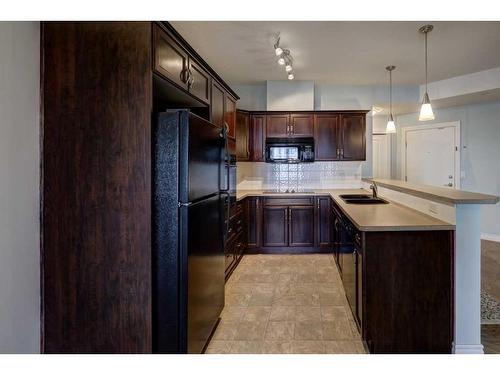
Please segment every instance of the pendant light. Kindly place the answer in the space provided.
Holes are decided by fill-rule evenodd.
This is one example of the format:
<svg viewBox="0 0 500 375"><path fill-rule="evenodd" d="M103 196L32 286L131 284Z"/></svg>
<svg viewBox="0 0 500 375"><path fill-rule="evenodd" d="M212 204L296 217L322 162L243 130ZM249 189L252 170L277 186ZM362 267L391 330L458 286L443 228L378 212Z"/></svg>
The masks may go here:
<svg viewBox="0 0 500 375"><path fill-rule="evenodd" d="M425 35L425 93L423 97L422 104L419 117L419 121L425 121L434 120L435 117L433 112L428 93L427 85L428 83L428 71L427 62L428 58L427 56L428 52L427 43L427 34L433 30L433 25L429 24L421 27L419 31Z"/></svg>
<svg viewBox="0 0 500 375"><path fill-rule="evenodd" d="M386 69L389 73L390 83L390 108L388 120L386 127L386 133L388 134L392 133L396 133L395 123L393 118L392 109L392 72L397 67L390 65L392 66L387 66Z"/></svg>

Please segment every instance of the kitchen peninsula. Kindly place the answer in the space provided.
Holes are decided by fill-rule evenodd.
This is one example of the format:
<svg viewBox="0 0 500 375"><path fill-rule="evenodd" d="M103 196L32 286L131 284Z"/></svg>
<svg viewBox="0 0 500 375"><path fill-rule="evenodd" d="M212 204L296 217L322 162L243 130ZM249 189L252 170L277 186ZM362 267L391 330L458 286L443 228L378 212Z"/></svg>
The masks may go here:
<svg viewBox="0 0 500 375"><path fill-rule="evenodd" d="M341 196L352 195L371 195L367 189L320 189L310 193L266 193L262 191L239 191L237 197L246 214L249 253L294 253L319 252L332 254L342 278L347 299L363 340L371 353L412 353L416 352L447 353L451 351L453 336L453 225L391 201L386 204L366 205L345 203ZM412 325L408 328L408 320L411 316ZM435 306L431 313L428 309L429 305Z"/></svg>
<svg viewBox="0 0 500 375"><path fill-rule="evenodd" d="M428 215L417 200L424 198L445 201L450 199L450 189L433 189L434 196L425 195L429 187L415 186L404 188L404 181L393 182L397 189L391 191L388 181L381 182L380 194L388 204L352 204L346 202L345 196L368 196L372 194L368 186L373 180L362 181L363 189L319 189L306 193L267 192L262 190L238 190L237 199L245 213L248 238L247 253L298 253L313 252L332 253L342 278L347 299L363 340L371 353L450 353L465 350L459 341L475 322L457 315L455 305L462 302L461 291L457 294L456 287L463 288L456 276L465 276L472 266L464 266L460 257L463 233L455 233L455 229L462 230L460 220L457 225L445 213ZM453 191L454 199L462 203L495 203L499 198L481 194ZM437 202L430 205L436 212L445 212Z"/></svg>

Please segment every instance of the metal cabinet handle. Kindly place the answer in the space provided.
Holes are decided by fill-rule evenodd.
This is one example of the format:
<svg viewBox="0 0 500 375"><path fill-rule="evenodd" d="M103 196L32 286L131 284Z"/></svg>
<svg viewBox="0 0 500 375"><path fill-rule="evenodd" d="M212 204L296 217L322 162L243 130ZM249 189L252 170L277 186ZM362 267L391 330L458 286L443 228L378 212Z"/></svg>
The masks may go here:
<svg viewBox="0 0 500 375"><path fill-rule="evenodd" d="M188 87L191 87L194 83L195 81L194 76L190 70L188 70L189 75L188 76Z"/></svg>

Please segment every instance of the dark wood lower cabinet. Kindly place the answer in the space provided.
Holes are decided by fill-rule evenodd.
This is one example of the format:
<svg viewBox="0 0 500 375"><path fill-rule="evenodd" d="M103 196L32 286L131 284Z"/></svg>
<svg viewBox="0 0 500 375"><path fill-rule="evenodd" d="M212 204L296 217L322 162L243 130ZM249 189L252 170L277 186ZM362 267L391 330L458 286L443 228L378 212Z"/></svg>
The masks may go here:
<svg viewBox="0 0 500 375"><path fill-rule="evenodd" d="M316 225L315 244L319 247L331 250L332 221L331 223L331 197L316 197L315 199L316 215L315 219Z"/></svg>
<svg viewBox="0 0 500 375"><path fill-rule="evenodd" d="M247 241L244 246L247 253L309 253L328 252L332 254L339 270L350 307L363 340L371 353L450 353L453 341L454 287L453 263L454 251L454 231L420 231L360 232L330 197L250 197L245 199L245 210Z"/></svg>
<svg viewBox="0 0 500 375"><path fill-rule="evenodd" d="M245 199L248 240L246 248L248 252L257 253L303 253L332 252L330 240L330 197L325 197L301 196L297 197L250 197Z"/></svg>
<svg viewBox="0 0 500 375"><path fill-rule="evenodd" d="M332 200L333 230L333 250L335 259L341 275L347 298L363 339L371 353L451 353L453 338L453 301L454 279L453 273L454 231L406 231L384 232L360 232L356 230L346 236L344 228L349 225L348 220ZM349 244L352 244L352 252L349 252Z"/></svg>
<svg viewBox="0 0 500 375"><path fill-rule="evenodd" d="M246 249L252 249L261 247L262 239L261 241L262 236L261 225L262 221L261 208L261 198L257 197L250 197L246 199L244 204L245 210L247 238Z"/></svg>
<svg viewBox="0 0 500 375"><path fill-rule="evenodd" d="M288 206L265 206L262 213L263 219L263 231L262 229L263 236L262 245L265 247L284 247L288 246Z"/></svg>
<svg viewBox="0 0 500 375"><path fill-rule="evenodd" d="M245 202L238 202L230 207L230 215L227 233L227 238L225 246L225 257L226 279L227 280L235 269L241 258L247 245L246 216Z"/></svg>
<svg viewBox="0 0 500 375"><path fill-rule="evenodd" d="M288 208L289 216L289 239L288 246L293 247L313 247L315 242L314 229L314 206L291 206Z"/></svg>

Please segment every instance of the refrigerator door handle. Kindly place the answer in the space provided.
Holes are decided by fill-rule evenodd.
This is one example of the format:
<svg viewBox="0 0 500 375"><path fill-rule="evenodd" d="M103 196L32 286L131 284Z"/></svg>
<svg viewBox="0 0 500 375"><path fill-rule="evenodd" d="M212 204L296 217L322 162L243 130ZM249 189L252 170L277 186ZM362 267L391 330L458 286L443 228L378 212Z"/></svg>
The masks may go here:
<svg viewBox="0 0 500 375"><path fill-rule="evenodd" d="M222 129L221 130L221 135L224 139L224 155L225 161L222 163L226 169L226 184L224 189L221 189L221 192L229 192L230 185L229 187L230 171L229 166L230 162L230 158L228 150L227 126L226 122L224 125ZM220 186L223 184L219 184Z"/></svg>
<svg viewBox="0 0 500 375"><path fill-rule="evenodd" d="M228 192L221 192L221 195L225 195L227 198L227 206L226 204L227 210L227 217L225 221L224 231L223 236L224 234L224 249L225 247L227 238L226 238L229 228L230 210L230 193Z"/></svg>

